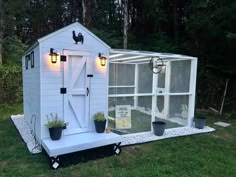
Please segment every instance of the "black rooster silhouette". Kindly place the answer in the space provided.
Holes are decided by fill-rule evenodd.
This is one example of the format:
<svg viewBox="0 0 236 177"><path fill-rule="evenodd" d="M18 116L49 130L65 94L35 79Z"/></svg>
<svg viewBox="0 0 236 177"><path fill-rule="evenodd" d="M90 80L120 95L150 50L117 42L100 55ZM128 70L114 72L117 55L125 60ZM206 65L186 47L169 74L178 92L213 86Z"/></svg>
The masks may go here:
<svg viewBox="0 0 236 177"><path fill-rule="evenodd" d="M73 31L72 34L73 34L73 38L75 42L75 44L79 44L77 43L80 42L83 44L84 40L84 35L83 37L82 33L78 33L77 37L75 31Z"/></svg>

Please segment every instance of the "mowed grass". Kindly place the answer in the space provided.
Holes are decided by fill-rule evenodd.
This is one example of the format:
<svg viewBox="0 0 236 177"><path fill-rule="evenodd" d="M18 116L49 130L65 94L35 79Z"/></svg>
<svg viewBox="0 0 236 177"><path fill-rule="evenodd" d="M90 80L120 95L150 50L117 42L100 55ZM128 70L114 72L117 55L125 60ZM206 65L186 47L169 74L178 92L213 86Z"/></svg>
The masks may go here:
<svg viewBox="0 0 236 177"><path fill-rule="evenodd" d="M42 153L35 155L30 154L9 117L12 114L22 113L22 105L0 106L0 177L42 177L63 176L70 177L74 176L79 177L161 177L236 177L236 119L224 120L233 124L229 127L225 128L215 127L212 123L221 119L220 117L207 116L209 125L217 129L214 133L196 135L163 140L145 144L124 147L120 156L113 156L81 163L56 170L51 170L45 157Z"/></svg>

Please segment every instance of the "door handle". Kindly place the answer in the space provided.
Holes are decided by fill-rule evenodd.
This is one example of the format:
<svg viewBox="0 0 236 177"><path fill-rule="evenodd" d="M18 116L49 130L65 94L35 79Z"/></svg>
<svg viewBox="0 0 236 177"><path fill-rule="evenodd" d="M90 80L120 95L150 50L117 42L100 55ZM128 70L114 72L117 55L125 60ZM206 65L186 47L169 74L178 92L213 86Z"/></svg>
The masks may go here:
<svg viewBox="0 0 236 177"><path fill-rule="evenodd" d="M87 86L87 97L89 94L89 88Z"/></svg>

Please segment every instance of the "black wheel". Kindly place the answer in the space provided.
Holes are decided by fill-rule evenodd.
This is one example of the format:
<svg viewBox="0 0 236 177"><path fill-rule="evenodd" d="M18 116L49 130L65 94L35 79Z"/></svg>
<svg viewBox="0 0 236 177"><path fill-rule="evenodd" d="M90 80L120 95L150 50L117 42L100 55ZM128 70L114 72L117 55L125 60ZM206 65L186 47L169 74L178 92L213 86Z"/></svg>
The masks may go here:
<svg viewBox="0 0 236 177"><path fill-rule="evenodd" d="M59 156L55 156L57 157L51 157L50 160L50 167L55 170L59 168L60 166L61 165Z"/></svg>
<svg viewBox="0 0 236 177"><path fill-rule="evenodd" d="M114 154L116 155L120 155L121 151L121 149L120 144L122 143L117 143L119 144L115 144L113 150Z"/></svg>

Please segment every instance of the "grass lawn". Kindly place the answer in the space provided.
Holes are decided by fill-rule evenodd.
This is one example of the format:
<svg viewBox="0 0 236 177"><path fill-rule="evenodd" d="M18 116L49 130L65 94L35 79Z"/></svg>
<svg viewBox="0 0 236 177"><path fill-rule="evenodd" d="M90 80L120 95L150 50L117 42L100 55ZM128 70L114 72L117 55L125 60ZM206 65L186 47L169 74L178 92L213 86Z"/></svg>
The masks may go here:
<svg viewBox="0 0 236 177"><path fill-rule="evenodd" d="M223 120L233 124L230 127L224 128L213 126L213 122L220 120L220 117L207 116L209 125L217 129L216 132L211 133L170 139L139 145L124 147L120 156L113 156L68 166L68 167L59 169L55 171L49 168L47 160L43 154L31 155L22 141L17 131L9 117L12 114L22 113L22 105L16 105L8 106L0 106L0 177L42 177L63 176L70 177L74 176L79 177L152 177L236 177L236 118L228 120Z"/></svg>

